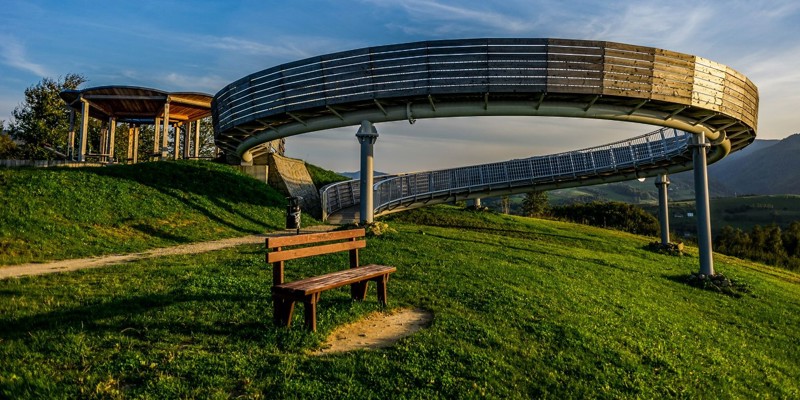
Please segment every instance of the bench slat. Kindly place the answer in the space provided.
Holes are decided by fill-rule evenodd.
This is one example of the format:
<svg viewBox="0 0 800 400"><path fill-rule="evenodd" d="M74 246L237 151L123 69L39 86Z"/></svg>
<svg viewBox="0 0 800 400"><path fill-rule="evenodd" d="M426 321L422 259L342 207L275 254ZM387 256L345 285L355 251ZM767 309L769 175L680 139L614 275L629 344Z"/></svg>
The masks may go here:
<svg viewBox="0 0 800 400"><path fill-rule="evenodd" d="M354 238L365 236L365 228L341 231L318 233L286 236L268 237L266 240L266 245L269 250L271 248L322 242Z"/></svg>
<svg viewBox="0 0 800 400"><path fill-rule="evenodd" d="M287 294L297 296L305 296L326 290L372 279L395 272L397 268L393 267L373 264L313 277L272 287L273 293L280 294Z"/></svg>
<svg viewBox="0 0 800 400"><path fill-rule="evenodd" d="M349 250L366 248L366 240L358 240L318 246L295 249L271 252L267 254L267 262L270 263L325 254Z"/></svg>

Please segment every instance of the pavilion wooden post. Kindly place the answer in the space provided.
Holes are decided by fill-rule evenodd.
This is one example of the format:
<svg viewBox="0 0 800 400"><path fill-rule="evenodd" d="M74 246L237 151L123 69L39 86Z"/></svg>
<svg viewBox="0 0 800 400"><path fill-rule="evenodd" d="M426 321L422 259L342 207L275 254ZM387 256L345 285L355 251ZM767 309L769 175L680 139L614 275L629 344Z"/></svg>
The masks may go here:
<svg viewBox="0 0 800 400"><path fill-rule="evenodd" d="M195 144L194 151L194 155L195 159L199 159L200 149L200 120L196 120L195 123L195 132L194 136L195 136L194 142Z"/></svg>
<svg viewBox="0 0 800 400"><path fill-rule="evenodd" d="M82 104L81 129L80 146L78 158L78 162L84 162L87 160L85 158L87 146L88 129L89 111L90 106L88 101L81 96L80 100Z"/></svg>
<svg viewBox="0 0 800 400"><path fill-rule="evenodd" d="M163 131L161 149L160 154L161 154L160 158L162 161L167 159L168 142L169 128L169 123L170 115L169 117L170 107L170 102L169 97L164 106L163 127Z"/></svg>
<svg viewBox="0 0 800 400"><path fill-rule="evenodd" d="M115 136L117 121L116 117L111 117L109 124L109 153L108 151L109 157L108 162L113 163L115 160Z"/></svg>
<svg viewBox="0 0 800 400"><path fill-rule="evenodd" d="M108 133L108 121L103 121L101 130L100 135L100 139L99 148L97 152L98 154L98 158L99 162L104 162L107 154L107 149L108 143L107 139Z"/></svg>
<svg viewBox="0 0 800 400"><path fill-rule="evenodd" d="M139 125L135 125L134 130L134 137L133 158L133 164L138 163L138 153L139 143L140 127Z"/></svg>
<svg viewBox="0 0 800 400"><path fill-rule="evenodd" d="M70 127L68 135L67 146L66 155L67 153L67 160L74 160L75 132L75 110L70 107Z"/></svg>
<svg viewBox="0 0 800 400"><path fill-rule="evenodd" d="M188 121L185 125L184 136L183 159L189 159L190 149L190 135L192 126L192 122Z"/></svg>
<svg viewBox="0 0 800 400"><path fill-rule="evenodd" d="M161 118L157 117L156 116L154 124L154 136L153 155L148 159L152 159L156 157L160 154L160 145L159 147L160 140Z"/></svg>
<svg viewBox="0 0 800 400"><path fill-rule="evenodd" d="M174 125L174 150L173 159L178 160L181 154L180 150L182 138L182 128L181 130L183 124L176 122Z"/></svg>
<svg viewBox="0 0 800 400"><path fill-rule="evenodd" d="M133 143L133 139L134 129L132 125L128 125L128 145L126 155L126 163L131 163L132 159Z"/></svg>

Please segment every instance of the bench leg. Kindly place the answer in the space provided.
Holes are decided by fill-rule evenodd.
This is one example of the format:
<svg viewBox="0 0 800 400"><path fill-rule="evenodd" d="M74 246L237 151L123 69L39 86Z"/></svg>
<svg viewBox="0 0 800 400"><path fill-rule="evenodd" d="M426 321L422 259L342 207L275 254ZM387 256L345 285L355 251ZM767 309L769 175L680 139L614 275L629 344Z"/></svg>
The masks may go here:
<svg viewBox="0 0 800 400"><path fill-rule="evenodd" d="M273 315L275 325L290 327L294 311L295 301L275 296L273 296Z"/></svg>
<svg viewBox="0 0 800 400"><path fill-rule="evenodd" d="M383 306L387 306L387 290L388 274L384 275L377 280L377 290L378 300Z"/></svg>
<svg viewBox="0 0 800 400"><path fill-rule="evenodd" d="M319 294L314 294L306 297L304 301L304 313L305 325L307 329L313 332L316 332L317 325L316 312L316 308L317 302L319 298Z"/></svg>
<svg viewBox="0 0 800 400"><path fill-rule="evenodd" d="M351 296L353 300L362 301L366 299L367 292L368 286L368 281L364 281L352 284L351 285Z"/></svg>

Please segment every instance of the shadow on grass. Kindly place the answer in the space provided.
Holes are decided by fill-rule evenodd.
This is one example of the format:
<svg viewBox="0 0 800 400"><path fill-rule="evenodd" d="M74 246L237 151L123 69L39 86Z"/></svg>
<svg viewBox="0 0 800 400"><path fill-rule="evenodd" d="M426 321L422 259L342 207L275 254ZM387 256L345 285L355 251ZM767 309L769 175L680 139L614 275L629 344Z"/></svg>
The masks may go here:
<svg viewBox="0 0 800 400"><path fill-rule="evenodd" d="M695 288L725 295L734 298L741 298L747 295L755 297L752 293L749 285L741 282L729 279L723 277L722 281L728 283L721 284L711 279L697 279L696 275L690 274L684 275L663 275L667 280Z"/></svg>
<svg viewBox="0 0 800 400"><path fill-rule="evenodd" d="M227 214L240 218L264 229L278 229L282 227L258 219L236 208L233 204L247 204L260 207L283 207L286 203L284 197L265 184L243 174L238 173L229 167L208 162L186 161L144 162L132 165L118 165L101 168L87 168L83 170L97 175L129 180L156 190L183 203L214 221L235 230L252 233L259 233L261 229L244 229L233 222L223 218L212 210L196 201L181 195L181 193L190 193L206 199Z"/></svg>
<svg viewBox="0 0 800 400"><path fill-rule="evenodd" d="M288 328L274 325L272 317L272 302L268 295L214 294L197 295L183 293L181 289L167 293L158 293L122 298L90 304L71 307L16 318L5 316L0 318L0 337L4 340L27 340L32 334L43 333L54 340L71 332L80 332L99 337L120 336L130 337L145 341L163 340L164 334L180 337L219 336L231 340L254 341L273 344L280 351L296 351L313 344L320 334L310 334L304 329L302 301L297 304L292 326ZM353 301L343 296L331 296L320 303L325 312L318 315L339 315L348 313L353 306ZM175 318L167 315L179 311L166 309L177 306L186 308L188 303L195 303L194 311L183 318ZM2 290L0 296L7 298L17 296L19 292L12 290ZM223 307L203 304L226 303ZM259 310L257 314L248 310Z"/></svg>
<svg viewBox="0 0 800 400"><path fill-rule="evenodd" d="M187 243L192 242L192 240L181 236L174 235L159 229L155 227L143 224L135 224L130 227L149 236L154 237L173 242L178 243Z"/></svg>

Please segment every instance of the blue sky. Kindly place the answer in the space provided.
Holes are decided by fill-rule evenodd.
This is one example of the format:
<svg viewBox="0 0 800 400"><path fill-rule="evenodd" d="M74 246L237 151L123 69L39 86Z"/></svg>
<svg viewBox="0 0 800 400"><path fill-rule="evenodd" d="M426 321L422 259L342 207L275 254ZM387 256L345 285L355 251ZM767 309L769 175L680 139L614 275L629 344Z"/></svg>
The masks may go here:
<svg viewBox="0 0 800 400"><path fill-rule="evenodd" d="M368 46L423 40L476 37L550 37L605 40L657 47L697 55L725 64L747 75L760 89L759 139L779 139L800 131L800 1L605 1L473 0L235 1L56 1L4 0L0 5L0 119L9 121L12 110L21 102L24 89L45 77L57 77L69 73L81 73L90 80L85 87L105 85L136 85L174 91L198 91L214 94L225 85L250 73L282 63L320 54ZM652 131L647 125L554 118L492 118L421 120L413 125L401 122L376 125L381 136L376 145L376 169L395 173L496 161L598 145ZM339 171L358 170L358 153L354 127L294 137L287 141L287 154Z"/></svg>

